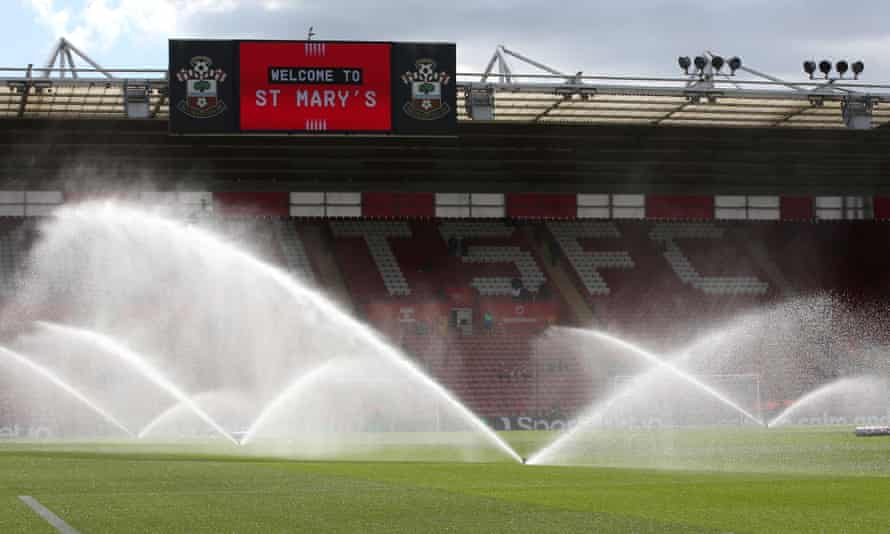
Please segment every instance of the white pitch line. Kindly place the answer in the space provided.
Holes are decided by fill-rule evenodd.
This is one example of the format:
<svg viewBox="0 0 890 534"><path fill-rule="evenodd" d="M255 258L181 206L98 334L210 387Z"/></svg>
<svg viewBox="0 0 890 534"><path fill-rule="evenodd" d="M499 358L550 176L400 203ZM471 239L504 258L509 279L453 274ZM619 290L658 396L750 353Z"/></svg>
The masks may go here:
<svg viewBox="0 0 890 534"><path fill-rule="evenodd" d="M78 531L73 528L47 508L31 496L19 496L19 499L45 520L59 532L63 534L79 534Z"/></svg>

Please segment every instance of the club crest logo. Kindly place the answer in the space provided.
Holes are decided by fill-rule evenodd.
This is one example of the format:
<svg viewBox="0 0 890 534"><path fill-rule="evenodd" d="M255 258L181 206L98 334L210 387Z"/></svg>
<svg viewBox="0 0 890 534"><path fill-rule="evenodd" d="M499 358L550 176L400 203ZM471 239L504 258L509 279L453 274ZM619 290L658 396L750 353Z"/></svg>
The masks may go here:
<svg viewBox="0 0 890 534"><path fill-rule="evenodd" d="M176 75L178 81L186 84L186 98L177 103L177 109L189 117L197 119L206 119L221 115L227 108L226 103L219 98L218 86L226 80L226 74L221 68L214 68L212 59L206 56L195 56L190 59L190 66L179 70Z"/></svg>
<svg viewBox="0 0 890 534"><path fill-rule="evenodd" d="M417 120L436 120L448 115L452 108L444 101L443 92L443 87L449 83L451 79L450 75L444 71L436 72L437 64L433 59L423 58L415 62L415 71L404 73L401 77L402 81L411 88L411 100L404 104L403 109L408 116Z"/></svg>

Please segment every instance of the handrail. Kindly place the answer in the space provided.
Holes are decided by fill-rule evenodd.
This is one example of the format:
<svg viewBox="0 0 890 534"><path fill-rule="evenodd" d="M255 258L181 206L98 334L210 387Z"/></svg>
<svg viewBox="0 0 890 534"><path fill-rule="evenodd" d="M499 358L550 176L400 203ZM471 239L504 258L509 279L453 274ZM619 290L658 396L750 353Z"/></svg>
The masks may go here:
<svg viewBox="0 0 890 534"><path fill-rule="evenodd" d="M149 73L167 74L168 69L148 68L125 68L107 69L81 68L59 67L51 67L53 68L33 66L34 67L0 67L0 72L13 72L20 71L25 72L29 71L49 72L53 73L58 72L94 73L101 74L107 72L111 73L115 72L128 73L134 72Z"/></svg>

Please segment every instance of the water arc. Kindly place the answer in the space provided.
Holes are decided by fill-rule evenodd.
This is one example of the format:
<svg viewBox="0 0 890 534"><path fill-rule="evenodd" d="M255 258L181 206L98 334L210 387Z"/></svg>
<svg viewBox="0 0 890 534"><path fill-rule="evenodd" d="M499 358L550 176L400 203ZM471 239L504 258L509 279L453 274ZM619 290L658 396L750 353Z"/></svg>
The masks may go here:
<svg viewBox="0 0 890 534"><path fill-rule="evenodd" d="M15 362L25 367L45 379L83 404L99 415L114 426L121 430L129 436L133 436L131 431L111 414L92 400L72 386L64 381L52 372L23 355L4 347L0 347L0 353Z"/></svg>
<svg viewBox="0 0 890 534"><path fill-rule="evenodd" d="M166 246L177 259L205 261L208 268L220 268L219 272L232 273L262 285L263 296L273 294L277 304L295 312L287 312L299 321L306 317L305 328L295 328L293 324L274 324L275 329L306 330L306 336L312 335L308 329L319 326L310 322L323 323L324 332L343 332L343 341L333 338L327 342L358 353L371 355L390 365L398 375L423 391L426 397L437 401L464 426L469 428L470 436L517 462L522 460L509 445L458 399L369 327L342 310L325 296L282 270L260 259L234 243L195 223L190 224L152 212L114 202L88 202L58 209L50 230L56 238L50 245L44 244L44 254L48 260L54 259L53 253L67 250L83 241L82 234L91 232L90 237L94 242L109 237L121 246L132 247L147 239L146 244L162 251ZM256 386L263 388L279 388L282 368L260 370L276 379ZM86 244L88 253L101 254L103 242ZM98 259L111 261L113 268L120 268L118 256L106 254ZM145 267L130 257L122 258L137 268ZM114 333L117 339L126 339L130 332L125 330L123 334ZM196 278L195 268L186 269L187 276ZM121 284L130 282L126 276L117 274ZM146 263L153 259L149 256L137 256ZM299 352L301 346L286 347L293 352ZM176 398L182 402L186 396L182 394ZM227 432L229 441L237 442ZM215 280L224 285L226 280ZM119 344L114 352L120 353ZM47 267L51 275L56 273Z"/></svg>
<svg viewBox="0 0 890 534"><path fill-rule="evenodd" d="M58 335L87 342L116 356L134 368L150 381L177 400L185 405L219 434L237 446L239 442L203 410L184 392L150 364L144 357L128 348L119 342L105 335L85 329L49 322L41 321L37 323L42 327Z"/></svg>
<svg viewBox="0 0 890 534"><path fill-rule="evenodd" d="M282 391L263 407L256 419L252 422L240 442L242 446L251 442L257 433L263 426L275 413L279 409L289 400L298 394L305 388L309 386L316 380L324 377L325 373L335 368L335 364L339 361L336 359L331 359L301 375L291 382L289 386Z"/></svg>
<svg viewBox="0 0 890 534"><path fill-rule="evenodd" d="M846 395L850 397L866 397L885 384L877 377L865 376L847 377L838 379L823 385L805 394L796 400L767 423L767 427L773 427L788 424L790 418L810 405L816 405L821 401L825 400L833 395Z"/></svg>
<svg viewBox="0 0 890 534"><path fill-rule="evenodd" d="M607 400L590 413L571 429L529 457L528 464L544 464L577 436L580 429L591 423L619 397L655 376L655 371L663 370L690 384L729 407L741 415L759 425L764 425L761 420L719 392L690 374L680 369L670 362L634 344L620 338L598 330L588 329L564 328L580 335L592 337L598 340L607 342L634 353L642 357L655 366L655 369L642 373L616 395Z"/></svg>

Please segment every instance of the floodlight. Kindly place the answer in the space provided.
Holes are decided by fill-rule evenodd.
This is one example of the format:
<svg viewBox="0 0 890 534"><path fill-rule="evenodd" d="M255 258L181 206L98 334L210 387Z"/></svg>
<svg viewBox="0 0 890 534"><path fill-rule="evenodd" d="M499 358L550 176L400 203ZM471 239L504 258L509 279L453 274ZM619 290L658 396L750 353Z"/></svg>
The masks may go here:
<svg viewBox="0 0 890 534"><path fill-rule="evenodd" d="M807 60L809 61L804 61L803 66L804 70L809 76L812 80L817 67L816 63L812 60Z"/></svg>
<svg viewBox="0 0 890 534"><path fill-rule="evenodd" d="M699 72L703 72L708 63L706 58L702 56L696 56L694 60L694 63L696 68Z"/></svg>
<svg viewBox="0 0 890 534"><path fill-rule="evenodd" d="M713 56L712 61L711 59L711 64L714 69L719 72L725 63L723 57L719 56Z"/></svg>
<svg viewBox="0 0 890 534"><path fill-rule="evenodd" d="M849 65L847 61L841 60L835 64L835 68L839 75L843 77L849 69Z"/></svg>
<svg viewBox="0 0 890 534"><path fill-rule="evenodd" d="M826 60L822 60L819 64L819 69L822 74L824 74L826 79L827 79L831 70L832 66L830 61Z"/></svg>
<svg viewBox="0 0 890 534"><path fill-rule="evenodd" d="M728 65L730 69L733 76L737 70L741 68L742 62L740 58L736 56L733 57L728 60Z"/></svg>
<svg viewBox="0 0 890 534"><path fill-rule="evenodd" d="M687 74L689 74L689 69L691 65L691 59L687 56L680 56L678 59L678 63L681 69Z"/></svg>
<svg viewBox="0 0 890 534"><path fill-rule="evenodd" d="M864 71L864 63L861 61L857 61L852 64L852 70L854 74L854 79L858 79L859 75Z"/></svg>

